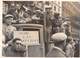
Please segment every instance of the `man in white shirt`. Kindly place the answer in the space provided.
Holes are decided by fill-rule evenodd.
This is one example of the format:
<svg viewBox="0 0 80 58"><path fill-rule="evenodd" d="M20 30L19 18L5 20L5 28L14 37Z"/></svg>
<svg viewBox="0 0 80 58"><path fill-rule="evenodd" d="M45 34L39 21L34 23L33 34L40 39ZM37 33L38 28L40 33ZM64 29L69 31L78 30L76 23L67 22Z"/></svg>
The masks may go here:
<svg viewBox="0 0 80 58"><path fill-rule="evenodd" d="M13 25L12 27L12 21L14 17L12 16L14 15L8 14L6 16L5 14L5 19L3 24L3 28L2 31L5 37L5 43L6 43L12 39L13 39L13 32L17 30L16 29Z"/></svg>

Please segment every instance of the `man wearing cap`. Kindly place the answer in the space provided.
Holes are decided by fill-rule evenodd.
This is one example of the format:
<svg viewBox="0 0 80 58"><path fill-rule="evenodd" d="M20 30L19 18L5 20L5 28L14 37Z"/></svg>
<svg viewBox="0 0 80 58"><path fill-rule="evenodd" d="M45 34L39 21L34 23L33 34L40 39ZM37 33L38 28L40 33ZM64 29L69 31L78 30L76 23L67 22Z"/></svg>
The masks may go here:
<svg viewBox="0 0 80 58"><path fill-rule="evenodd" d="M30 9L26 7L25 11L24 12L23 16L19 22L20 23L31 23L32 19L31 18L31 10Z"/></svg>
<svg viewBox="0 0 80 58"><path fill-rule="evenodd" d="M43 14L41 10L37 10L33 13L35 14L32 16L33 23L36 24L43 24L40 22L44 22L41 20L41 18Z"/></svg>
<svg viewBox="0 0 80 58"><path fill-rule="evenodd" d="M70 21L66 21L62 23L61 27L63 32L65 32L67 36L70 36L71 34L71 26L69 25L71 25Z"/></svg>
<svg viewBox="0 0 80 58"><path fill-rule="evenodd" d="M66 34L62 33L56 33L51 36L51 37L54 43L54 45L50 50L47 55L47 57L65 57L65 52L63 51L65 46L65 41L67 38Z"/></svg>
<svg viewBox="0 0 80 58"><path fill-rule="evenodd" d="M13 31L15 31L17 29L13 26L12 25L13 16L14 15L8 14L6 15L5 16L5 17L3 25L3 30L2 31L5 37L5 44L12 39L13 39Z"/></svg>

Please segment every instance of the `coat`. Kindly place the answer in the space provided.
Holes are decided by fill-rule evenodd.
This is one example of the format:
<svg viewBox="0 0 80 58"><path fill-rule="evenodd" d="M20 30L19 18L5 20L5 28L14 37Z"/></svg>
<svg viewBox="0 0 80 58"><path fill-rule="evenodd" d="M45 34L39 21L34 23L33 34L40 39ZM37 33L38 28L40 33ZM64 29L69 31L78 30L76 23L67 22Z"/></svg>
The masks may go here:
<svg viewBox="0 0 80 58"><path fill-rule="evenodd" d="M7 47L3 47L2 52L2 56L7 57L26 57L27 55L27 51L25 52L18 52L13 50L11 46L5 46Z"/></svg>
<svg viewBox="0 0 80 58"><path fill-rule="evenodd" d="M55 46L51 48L47 55L47 57L66 57L64 52L61 48L57 47L55 47Z"/></svg>
<svg viewBox="0 0 80 58"><path fill-rule="evenodd" d="M74 49L72 45L70 44L69 43L66 47L66 51L65 49L66 55L68 57L74 57Z"/></svg>

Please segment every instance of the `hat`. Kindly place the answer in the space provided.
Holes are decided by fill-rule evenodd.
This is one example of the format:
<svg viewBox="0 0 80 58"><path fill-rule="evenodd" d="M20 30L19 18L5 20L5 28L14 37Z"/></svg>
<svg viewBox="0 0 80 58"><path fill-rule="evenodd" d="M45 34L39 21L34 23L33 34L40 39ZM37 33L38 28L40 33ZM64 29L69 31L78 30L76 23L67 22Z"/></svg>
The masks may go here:
<svg viewBox="0 0 80 58"><path fill-rule="evenodd" d="M27 13L28 9L29 11L30 9L24 5L23 6L23 7Z"/></svg>
<svg viewBox="0 0 80 58"><path fill-rule="evenodd" d="M66 22L62 23L62 26L67 26L71 23L68 21L64 21Z"/></svg>
<svg viewBox="0 0 80 58"><path fill-rule="evenodd" d="M27 12L31 10L28 8L25 9L26 13Z"/></svg>
<svg viewBox="0 0 80 58"><path fill-rule="evenodd" d="M35 15L33 15L32 18L34 20L40 20L40 18Z"/></svg>
<svg viewBox="0 0 80 58"><path fill-rule="evenodd" d="M36 10L35 12L41 14L42 14L44 13L40 10Z"/></svg>
<svg viewBox="0 0 80 58"><path fill-rule="evenodd" d="M43 11L39 10L36 10L32 13L35 14L41 17L43 16Z"/></svg>
<svg viewBox="0 0 80 58"><path fill-rule="evenodd" d="M51 9L53 8L49 5L45 5L45 8L47 9Z"/></svg>
<svg viewBox="0 0 80 58"><path fill-rule="evenodd" d="M13 18L14 16L10 14L5 15L5 18L9 18L9 17Z"/></svg>
<svg viewBox="0 0 80 58"><path fill-rule="evenodd" d="M58 42L63 41L67 39L67 35L64 33L56 33L51 36L52 40Z"/></svg>

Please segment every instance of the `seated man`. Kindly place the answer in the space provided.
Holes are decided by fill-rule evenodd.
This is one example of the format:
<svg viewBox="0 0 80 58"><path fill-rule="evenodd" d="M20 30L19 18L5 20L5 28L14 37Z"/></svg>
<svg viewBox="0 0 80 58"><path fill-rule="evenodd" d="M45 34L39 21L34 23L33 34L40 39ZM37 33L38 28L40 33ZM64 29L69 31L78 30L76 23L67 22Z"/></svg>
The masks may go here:
<svg viewBox="0 0 80 58"><path fill-rule="evenodd" d="M17 38L13 39L8 45L9 46L5 46L2 51L2 56L9 57L25 57L26 55L26 45L24 45L21 39Z"/></svg>

